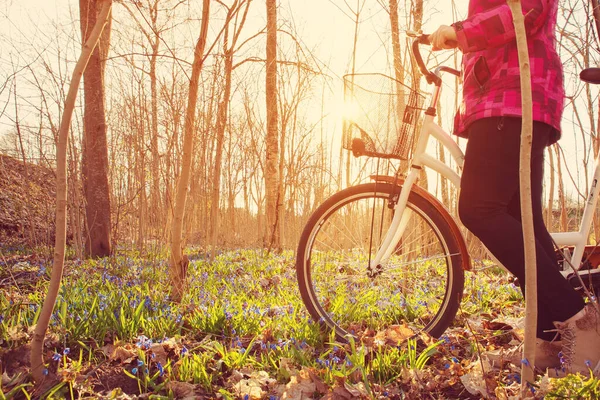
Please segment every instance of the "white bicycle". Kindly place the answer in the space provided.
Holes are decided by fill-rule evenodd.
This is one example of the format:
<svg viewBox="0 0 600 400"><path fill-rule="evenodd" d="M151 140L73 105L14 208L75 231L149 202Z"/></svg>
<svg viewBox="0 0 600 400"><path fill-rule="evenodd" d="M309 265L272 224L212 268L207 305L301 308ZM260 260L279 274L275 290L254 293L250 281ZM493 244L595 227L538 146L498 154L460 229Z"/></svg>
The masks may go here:
<svg viewBox="0 0 600 400"><path fill-rule="evenodd" d="M422 59L419 44L429 44L428 35L422 35L413 40L413 53L423 75L434 87L428 107L423 109L423 95L392 78L379 74L358 74L345 76L345 99L356 107L355 117L345 122L344 146L358 156L405 160L409 165L407 177L401 176L402 170L392 176L373 175L373 182L350 187L334 194L315 210L305 227L298 245L296 265L298 282L303 301L312 317L335 334L341 340L383 330L392 325L406 324L415 332L424 331L435 337L441 336L455 318L462 298L465 270L471 270L470 256L459 223L434 195L415 184L422 169L426 167L442 175L459 189L464 155L455 140L434 122L444 73L460 76L460 71L443 66L429 72ZM564 263L578 266L580 278L573 276L571 268L564 268L563 274L577 287L583 283L589 288L600 287L600 250L586 245L600 188L600 161L596 159L595 173L578 231L551 233ZM460 172L427 153L427 145L432 136L448 150ZM600 68L583 70L580 77L586 82L600 84ZM419 115L424 109L424 116L419 122Z"/></svg>

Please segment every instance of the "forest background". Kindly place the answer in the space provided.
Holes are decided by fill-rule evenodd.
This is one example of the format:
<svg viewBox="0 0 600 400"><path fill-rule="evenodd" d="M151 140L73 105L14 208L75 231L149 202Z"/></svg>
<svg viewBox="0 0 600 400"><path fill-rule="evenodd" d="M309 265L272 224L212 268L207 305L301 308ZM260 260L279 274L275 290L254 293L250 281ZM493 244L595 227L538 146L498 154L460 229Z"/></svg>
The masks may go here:
<svg viewBox="0 0 600 400"><path fill-rule="evenodd" d="M272 247L294 249L307 216L330 194L349 185L368 180L376 165L364 159L355 159L341 148L344 111L342 75L349 73L381 72L394 77L393 41L390 20L390 2L379 0L279 1L277 13L277 165L276 224L269 229L266 185L267 135L265 85L266 14L262 1L214 1L211 9L206 59L202 71L197 109L191 177L184 222L184 242L208 248ZM169 242L177 180L182 167L183 131L192 57L200 23L201 5L196 2L172 0L118 1L113 10L110 43L105 59L106 166L101 167L108 183L108 208L97 207L87 196L84 181L94 182L85 173L84 97L79 95L72 126L68 162L69 239L77 255L102 255L102 249L93 250L89 236L105 225L108 248L160 248ZM0 153L54 170L58 128L70 75L82 44L78 2L63 0L47 1L21 0L0 3ZM567 1L560 2L558 42L564 64L568 98L563 123L563 140L547 151L547 217L554 216L553 229L566 229L577 216L589 188L593 157L598 151L598 91L576 78L582 68L598 65L598 46L588 3ZM468 2L415 1L398 4L401 62L406 77L411 76L412 66L404 30L433 31L438 25L464 19ZM449 131L460 93L458 83L451 78L445 82L439 122ZM434 175L422 176L421 184L430 188L451 210L455 207L452 188ZM44 232L35 232L25 218L15 234L35 242L52 241L53 217L51 212ZM430 56L429 65L460 65L460 55L449 51ZM448 159L437 147L431 149ZM427 92L424 83L417 89ZM407 78L406 85L417 85Z"/></svg>

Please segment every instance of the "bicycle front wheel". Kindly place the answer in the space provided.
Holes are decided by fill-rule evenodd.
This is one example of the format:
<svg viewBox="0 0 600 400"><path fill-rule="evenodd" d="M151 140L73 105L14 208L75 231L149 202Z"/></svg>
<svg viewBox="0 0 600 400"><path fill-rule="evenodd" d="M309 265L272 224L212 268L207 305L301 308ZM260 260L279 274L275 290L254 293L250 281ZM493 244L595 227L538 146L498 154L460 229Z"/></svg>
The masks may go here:
<svg viewBox="0 0 600 400"><path fill-rule="evenodd" d="M406 228L392 255L379 266L370 265L390 225L394 210L388 207L391 195L399 192L400 186L377 182L355 186L337 193L324 202L311 216L301 236L297 253L297 276L302 299L312 317L329 329L335 330L337 338L343 340L349 336L360 337L368 330L382 331L391 325L406 324L415 332L424 331L438 338L451 323L459 307L464 284L463 259L459 244L461 240L432 203L415 192L411 192L405 213L410 215Z"/></svg>

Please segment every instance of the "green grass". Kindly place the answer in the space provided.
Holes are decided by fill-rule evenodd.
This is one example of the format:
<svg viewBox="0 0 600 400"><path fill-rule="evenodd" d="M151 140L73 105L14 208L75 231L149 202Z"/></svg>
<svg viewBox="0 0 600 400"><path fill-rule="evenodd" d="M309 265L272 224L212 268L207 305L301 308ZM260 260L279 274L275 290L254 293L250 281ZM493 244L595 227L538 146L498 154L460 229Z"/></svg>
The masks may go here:
<svg viewBox="0 0 600 400"><path fill-rule="evenodd" d="M209 397L219 394L224 398L279 398L301 388L314 391L305 395L322 397L326 391L346 391L354 396L369 398L390 398L430 393L437 398L468 398L459 378L476 362L479 349L498 345L497 332L469 329L466 323L483 315L512 318L522 314L522 296L501 271L490 269L466 274L464 300L455 325L438 341L423 336L394 344L379 344L359 339L340 344L308 316L299 294L295 273L295 261L292 252L264 257L260 251L242 250L220 254L212 263L202 253L190 254L189 286L182 303L170 302L167 258L165 254L142 258L136 254L125 254L98 261L69 261L46 341L47 349L45 360L49 375L56 375L59 381L44 394L50 398L93 398L103 375L121 383L123 388L105 391L106 398L117 397L119 392L150 395L154 398L175 398L191 387ZM0 358L9 363L29 341L30 329L37 321L49 278L49 261L37 261L28 265L26 284L0 286ZM6 369L12 364L3 364L7 377L1 384L2 399L40 397L27 377L25 368ZM598 392L597 381L563 380L548 395L577 394L582 398ZM15 264L0 256L0 276L8 276Z"/></svg>

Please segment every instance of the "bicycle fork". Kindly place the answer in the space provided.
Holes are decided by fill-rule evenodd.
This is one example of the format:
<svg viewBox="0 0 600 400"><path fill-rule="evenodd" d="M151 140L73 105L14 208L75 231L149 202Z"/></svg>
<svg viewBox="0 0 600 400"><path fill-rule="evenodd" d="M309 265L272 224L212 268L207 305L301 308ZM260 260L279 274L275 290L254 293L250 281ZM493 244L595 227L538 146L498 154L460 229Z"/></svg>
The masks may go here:
<svg viewBox="0 0 600 400"><path fill-rule="evenodd" d="M382 243L373 259L368 267L371 273L375 273L381 269L381 265L391 256L399 242L411 218L412 211L406 207L411 190L416 181L426 159L422 159L425 155L427 145L430 135L428 129L423 129L419 136L409 172L403 184L398 198L394 207L394 216ZM439 100L441 87L439 85L435 85L428 110L423 121L423 126L433 124L433 118Z"/></svg>
<svg viewBox="0 0 600 400"><path fill-rule="evenodd" d="M394 215L391 223L386 233L382 243L375 256L371 261L368 269L372 272L380 270L382 265L392 254L399 242L408 224L412 215L412 211L406 207L411 190L418 177L418 169L412 168L403 184L394 206Z"/></svg>

